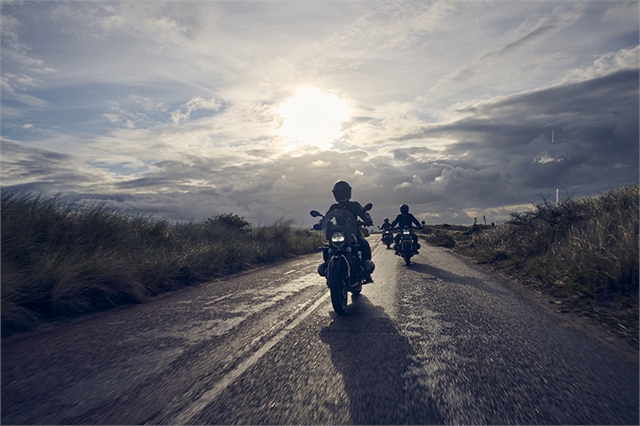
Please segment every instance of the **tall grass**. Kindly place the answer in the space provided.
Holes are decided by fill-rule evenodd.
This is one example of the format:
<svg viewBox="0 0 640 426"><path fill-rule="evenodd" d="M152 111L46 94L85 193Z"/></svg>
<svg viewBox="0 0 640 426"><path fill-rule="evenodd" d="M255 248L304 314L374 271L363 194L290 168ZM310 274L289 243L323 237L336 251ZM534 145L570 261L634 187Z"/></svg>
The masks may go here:
<svg viewBox="0 0 640 426"><path fill-rule="evenodd" d="M555 205L543 197L541 202L534 205L534 211L523 213L513 213L508 221L495 227L483 227L472 233L470 240L457 245L456 250L475 258L482 263L488 263L513 275L523 278L531 285L558 298L567 310L575 310L585 315L594 317L611 328L637 342L638 338L639 248L639 185L635 184L593 196L578 198L568 198Z"/></svg>
<svg viewBox="0 0 640 426"><path fill-rule="evenodd" d="M75 206L56 197L48 198L38 195L10 193L3 192L1 198L1 290L2 336L28 330L42 322L93 312L128 303L141 302L155 295L187 285L250 268L288 256L310 253L322 244L322 236L316 232L295 228L292 222L281 220L269 226L253 227L241 217L230 213L213 217L204 221L172 224L165 220L118 211L97 203L81 207Z"/></svg>

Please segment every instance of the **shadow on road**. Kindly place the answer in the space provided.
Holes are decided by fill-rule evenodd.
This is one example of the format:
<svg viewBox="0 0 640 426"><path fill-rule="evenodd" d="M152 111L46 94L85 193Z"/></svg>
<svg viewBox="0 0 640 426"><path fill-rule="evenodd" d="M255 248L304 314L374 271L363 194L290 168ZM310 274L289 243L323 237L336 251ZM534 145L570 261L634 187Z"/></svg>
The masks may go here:
<svg viewBox="0 0 640 426"><path fill-rule="evenodd" d="M397 331L393 322L381 307L374 306L366 296L360 295L348 308L347 316L335 316L331 324L321 330L321 340L330 346L332 363L342 374L350 404L351 424L442 424L443 422L429 394L416 383L407 383L409 375L406 374L411 367L414 351L407 339Z"/></svg>

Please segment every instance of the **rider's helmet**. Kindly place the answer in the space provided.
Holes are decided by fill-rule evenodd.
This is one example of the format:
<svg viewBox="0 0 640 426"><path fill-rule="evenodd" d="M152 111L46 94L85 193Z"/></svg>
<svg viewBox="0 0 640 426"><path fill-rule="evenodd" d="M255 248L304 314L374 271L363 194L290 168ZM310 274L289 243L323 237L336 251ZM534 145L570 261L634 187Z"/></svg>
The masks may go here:
<svg viewBox="0 0 640 426"><path fill-rule="evenodd" d="M402 204L400 207L400 212L403 214L408 214L409 210L409 206L406 204Z"/></svg>
<svg viewBox="0 0 640 426"><path fill-rule="evenodd" d="M352 188L346 181L337 181L334 185L332 190L334 197L337 202L345 202L350 200L351 196L351 192Z"/></svg>
<svg viewBox="0 0 640 426"><path fill-rule="evenodd" d="M388 223L389 221L389 219L388 218L384 218L384 223Z"/></svg>

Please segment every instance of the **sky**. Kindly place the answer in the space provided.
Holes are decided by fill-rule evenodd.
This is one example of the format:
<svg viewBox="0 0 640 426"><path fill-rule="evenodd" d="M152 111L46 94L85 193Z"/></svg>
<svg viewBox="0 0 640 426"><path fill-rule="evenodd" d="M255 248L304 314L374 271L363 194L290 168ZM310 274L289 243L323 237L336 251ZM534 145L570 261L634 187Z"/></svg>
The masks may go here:
<svg viewBox="0 0 640 426"><path fill-rule="evenodd" d="M218 214L233 213L261 226L284 218L306 228L317 221L308 214L311 209L325 211L333 202L331 189L336 180L346 180L353 188L352 200L373 204L373 223L380 225L384 217L395 218L402 203L427 224L499 223L545 199L588 196L639 181L639 1L324 1L1 1L1 190L60 195L71 202L103 202L114 208L176 220L202 220Z"/></svg>

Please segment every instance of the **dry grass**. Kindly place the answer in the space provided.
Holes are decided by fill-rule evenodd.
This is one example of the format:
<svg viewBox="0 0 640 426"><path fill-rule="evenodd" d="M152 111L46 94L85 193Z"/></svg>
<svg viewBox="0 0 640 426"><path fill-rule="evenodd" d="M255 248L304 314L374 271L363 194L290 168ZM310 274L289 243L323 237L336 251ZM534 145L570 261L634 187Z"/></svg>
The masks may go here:
<svg viewBox="0 0 640 426"><path fill-rule="evenodd" d="M2 283L2 336L31 329L39 323L98 311L128 303L138 303L166 291L250 268L288 256L314 252L322 243L322 236L317 232L294 228L292 222L278 221L274 225L254 227L242 218L231 213L210 218L205 221L171 224L165 220L125 213L97 204L78 207L58 199L26 194L2 193L1 273Z"/></svg>

